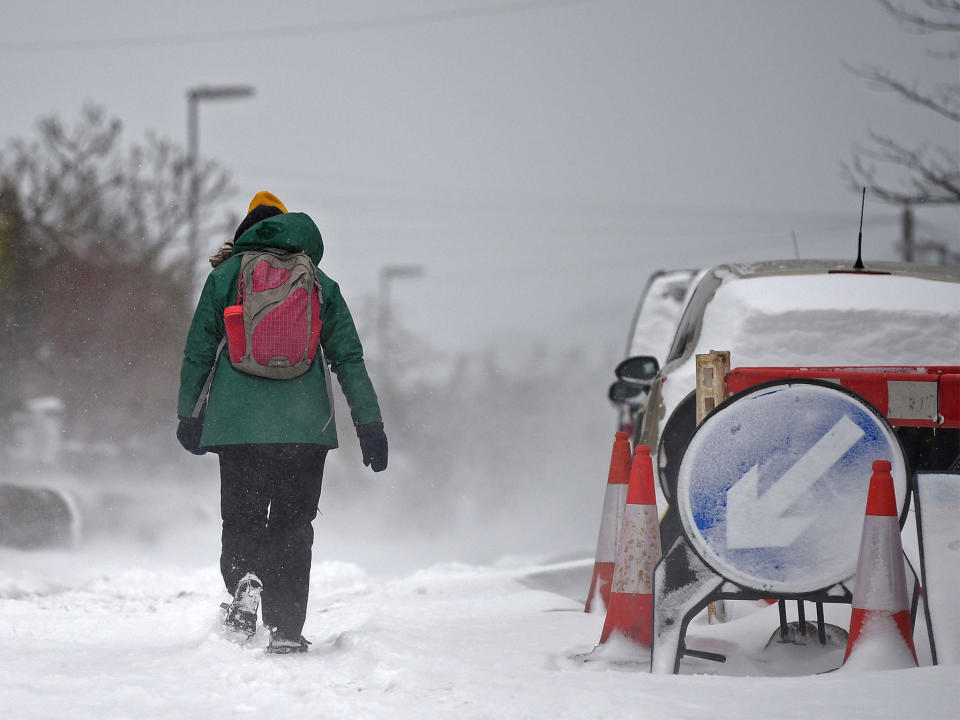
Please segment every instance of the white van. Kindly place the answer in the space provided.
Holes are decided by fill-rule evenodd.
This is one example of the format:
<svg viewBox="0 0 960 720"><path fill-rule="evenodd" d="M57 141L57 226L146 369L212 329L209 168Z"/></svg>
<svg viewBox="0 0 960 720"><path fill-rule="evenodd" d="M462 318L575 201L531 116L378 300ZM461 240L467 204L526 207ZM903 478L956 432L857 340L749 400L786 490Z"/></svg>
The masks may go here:
<svg viewBox="0 0 960 720"><path fill-rule="evenodd" d="M777 366L960 365L960 269L904 263L875 263L866 270L855 271L845 262L822 260L787 260L741 264L718 265L702 273L689 299L662 367L652 382L638 442L656 450L659 487L669 500L671 475L674 480L684 448L695 430L695 355L715 350L731 351L731 367ZM960 454L960 432L953 429L897 428L911 471L947 468Z"/></svg>

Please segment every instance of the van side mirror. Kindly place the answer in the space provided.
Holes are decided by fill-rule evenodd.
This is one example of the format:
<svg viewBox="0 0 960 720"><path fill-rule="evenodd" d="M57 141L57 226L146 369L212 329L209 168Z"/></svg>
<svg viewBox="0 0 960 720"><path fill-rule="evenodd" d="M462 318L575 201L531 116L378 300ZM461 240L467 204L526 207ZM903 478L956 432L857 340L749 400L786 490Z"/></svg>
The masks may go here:
<svg viewBox="0 0 960 720"><path fill-rule="evenodd" d="M659 371L659 363L655 356L634 356L619 363L615 370L616 377L623 382L644 387L648 387Z"/></svg>
<svg viewBox="0 0 960 720"><path fill-rule="evenodd" d="M640 407L645 405L648 394L648 388L621 380L616 380L610 387L608 391L608 398L615 406L626 405L630 405L634 407Z"/></svg>

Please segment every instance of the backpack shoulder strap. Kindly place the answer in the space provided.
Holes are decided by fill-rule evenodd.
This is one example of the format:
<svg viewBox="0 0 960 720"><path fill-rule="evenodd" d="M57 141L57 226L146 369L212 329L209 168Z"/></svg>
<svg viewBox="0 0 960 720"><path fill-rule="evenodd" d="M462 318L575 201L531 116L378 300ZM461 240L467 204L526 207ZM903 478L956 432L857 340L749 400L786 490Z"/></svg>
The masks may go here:
<svg viewBox="0 0 960 720"><path fill-rule="evenodd" d="M192 414L192 418L199 418L204 409L209 393L220 355L227 341L226 334L219 343L212 366L203 386Z"/></svg>

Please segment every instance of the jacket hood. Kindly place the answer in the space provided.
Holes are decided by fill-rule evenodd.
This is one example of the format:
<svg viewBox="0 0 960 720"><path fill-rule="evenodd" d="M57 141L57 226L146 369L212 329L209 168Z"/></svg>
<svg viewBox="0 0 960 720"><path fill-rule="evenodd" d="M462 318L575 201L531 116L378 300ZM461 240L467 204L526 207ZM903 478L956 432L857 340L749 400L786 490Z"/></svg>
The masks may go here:
<svg viewBox="0 0 960 720"><path fill-rule="evenodd" d="M257 223L245 231L234 243L232 255L244 252L272 248L290 252L305 252L311 259L315 265L319 265L323 255L323 241L319 230L311 218L304 213L286 213L272 216Z"/></svg>

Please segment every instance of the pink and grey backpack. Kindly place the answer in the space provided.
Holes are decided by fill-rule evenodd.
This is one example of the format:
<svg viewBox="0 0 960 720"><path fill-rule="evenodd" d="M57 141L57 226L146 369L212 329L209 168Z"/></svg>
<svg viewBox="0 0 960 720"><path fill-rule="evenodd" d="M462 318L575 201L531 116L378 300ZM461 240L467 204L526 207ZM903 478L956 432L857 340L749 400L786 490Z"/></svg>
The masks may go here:
<svg viewBox="0 0 960 720"><path fill-rule="evenodd" d="M273 379L287 379L297 377L308 371L317 351L321 327L322 294L314 264L305 252L287 253L277 250L266 250L243 252L238 287L237 304L224 309L224 319L231 363L234 368L248 374Z"/></svg>

